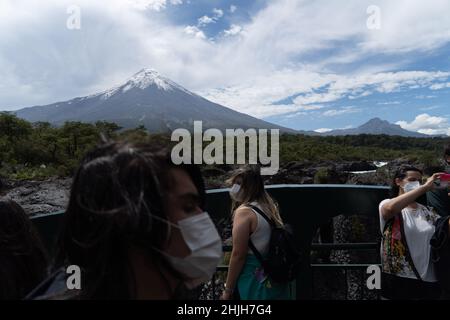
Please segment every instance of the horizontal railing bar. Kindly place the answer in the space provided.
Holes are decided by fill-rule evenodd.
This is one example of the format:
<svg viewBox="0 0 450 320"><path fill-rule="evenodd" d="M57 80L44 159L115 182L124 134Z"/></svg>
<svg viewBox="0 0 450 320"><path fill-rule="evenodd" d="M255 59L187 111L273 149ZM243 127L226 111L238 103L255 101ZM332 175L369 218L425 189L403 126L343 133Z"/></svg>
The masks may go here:
<svg viewBox="0 0 450 320"><path fill-rule="evenodd" d="M380 244L375 242L371 242L367 243L313 243L311 246L311 250L366 250L379 249ZM225 252L229 252L232 250L232 246L226 245L227 246L223 246L223 251Z"/></svg>
<svg viewBox="0 0 450 320"><path fill-rule="evenodd" d="M377 263L372 263L374 264L310 264L311 268L328 269L332 270L345 269L358 269L367 268L370 266L375 265L381 267L381 264ZM215 269L218 271L227 271L229 267L226 265L220 265Z"/></svg>
<svg viewBox="0 0 450 320"><path fill-rule="evenodd" d="M216 271L228 271L229 267L228 265L219 265L216 269Z"/></svg>
<svg viewBox="0 0 450 320"><path fill-rule="evenodd" d="M306 189L325 189L323 190L332 189L360 189L385 190L389 190L388 186L365 185L337 184L277 184L275 185L266 185L264 189L301 189L299 190ZM208 194L229 192L230 188L219 188L217 189L210 189L206 190L207 195Z"/></svg>
<svg viewBox="0 0 450 320"><path fill-rule="evenodd" d="M323 250L327 249L336 250L362 250L379 249L380 244L376 242L370 242L368 243L313 243L311 246L311 250Z"/></svg>
<svg viewBox="0 0 450 320"><path fill-rule="evenodd" d="M381 264L377 263L372 263L374 264L310 264L311 268L324 269L334 270L345 269L362 269L367 268L370 266L375 265L381 267Z"/></svg>

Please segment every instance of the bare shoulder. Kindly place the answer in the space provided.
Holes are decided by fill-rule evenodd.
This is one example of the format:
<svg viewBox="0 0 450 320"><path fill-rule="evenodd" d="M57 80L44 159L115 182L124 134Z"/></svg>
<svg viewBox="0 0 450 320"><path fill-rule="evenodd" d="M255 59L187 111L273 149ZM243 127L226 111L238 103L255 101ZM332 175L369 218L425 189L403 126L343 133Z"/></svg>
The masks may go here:
<svg viewBox="0 0 450 320"><path fill-rule="evenodd" d="M240 205L235 211L234 217L240 220L253 220L254 216L255 216L253 210L250 208L244 205Z"/></svg>

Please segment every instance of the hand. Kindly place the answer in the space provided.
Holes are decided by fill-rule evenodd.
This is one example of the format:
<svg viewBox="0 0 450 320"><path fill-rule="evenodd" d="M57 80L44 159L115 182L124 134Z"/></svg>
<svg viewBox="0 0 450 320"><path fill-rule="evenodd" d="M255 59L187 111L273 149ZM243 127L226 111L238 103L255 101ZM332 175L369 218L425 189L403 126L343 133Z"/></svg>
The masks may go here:
<svg viewBox="0 0 450 320"><path fill-rule="evenodd" d="M425 188L426 186L427 191L433 190L435 187L435 186L434 182L438 179L439 179L441 174L444 174L442 173L436 173L429 177L424 185Z"/></svg>

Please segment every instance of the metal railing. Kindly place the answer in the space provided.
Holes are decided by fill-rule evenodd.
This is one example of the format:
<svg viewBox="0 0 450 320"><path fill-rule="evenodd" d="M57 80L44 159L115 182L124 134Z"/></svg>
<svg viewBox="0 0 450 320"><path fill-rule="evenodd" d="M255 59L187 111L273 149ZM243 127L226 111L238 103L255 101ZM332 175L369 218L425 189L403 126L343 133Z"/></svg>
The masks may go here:
<svg viewBox="0 0 450 320"><path fill-rule="evenodd" d="M378 206L380 202L388 197L389 188L380 186L344 185L298 185L284 184L266 186L267 190L278 203L285 222L291 225L294 231L295 240L305 257L309 257L312 251L359 250L378 250L378 246L374 243L370 244L353 243L347 244L310 244L314 241L313 237L320 225L339 215L350 216L354 215L369 217L378 221ZM362 264L320 264L307 262L301 267L296 288L296 298L301 299L310 299L315 297L308 289L314 289L315 284L310 282L313 274L320 271L331 272L341 270L345 278L349 277L348 273L357 270L363 270L369 265L365 259ZM229 219L231 201L229 197L229 189L215 189L207 191L206 211L210 213L216 223ZM52 252L55 245L56 238L63 214L61 212L53 214L36 215L33 220L50 252ZM228 270L228 266L222 265L216 270L223 272ZM215 279L212 283L213 294L217 289ZM225 251L230 251L232 247L225 247Z"/></svg>
<svg viewBox="0 0 450 320"><path fill-rule="evenodd" d="M315 285L314 278L318 270L328 273L335 271L344 275L344 284L345 300L348 300L349 296L349 289L348 285L349 281L349 271L359 271L358 280L359 281L355 283L359 291L359 297L362 299L370 299L369 295L365 295L366 280L365 276L367 276L366 271L368 267L374 265L381 266L379 262L370 264L366 263L316 263L310 264L311 269L312 285L311 291L313 292L312 299L316 299L315 292ZM338 250L359 251L363 251L372 250L378 252L380 243L372 242L370 243L315 243L311 244L311 251L334 251ZM211 292L210 296L215 299L219 296L223 289L223 287L217 289L217 272L227 272L229 267L226 265L219 265L211 281ZM223 252L231 252L232 248L231 246L223 246ZM372 294L378 301L380 298L378 290Z"/></svg>
<svg viewBox="0 0 450 320"><path fill-rule="evenodd" d="M375 263L321 263L311 264L312 277L311 275L312 285L313 299L316 299L315 291L316 293L315 276L318 270L327 273L335 271L339 273L343 272L344 280L344 286L345 300L349 300L349 283L351 280L356 287L354 293L358 292L359 299L366 299L370 296L366 294L367 286L366 282L367 278L367 268L373 265L381 266L379 256L379 252L380 244L376 242L372 242L370 243L327 243L325 244L315 243L311 245L311 251L334 251L338 250L355 251L373 251L375 254L377 262ZM357 271L357 281L349 279L349 271ZM372 296L375 296L375 299L379 300L379 290L376 290Z"/></svg>

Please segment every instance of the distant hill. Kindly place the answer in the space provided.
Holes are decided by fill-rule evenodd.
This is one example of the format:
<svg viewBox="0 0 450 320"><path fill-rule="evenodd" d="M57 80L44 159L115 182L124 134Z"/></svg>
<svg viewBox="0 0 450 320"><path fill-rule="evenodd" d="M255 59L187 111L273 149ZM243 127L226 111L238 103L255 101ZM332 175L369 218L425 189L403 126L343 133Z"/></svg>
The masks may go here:
<svg viewBox="0 0 450 320"><path fill-rule="evenodd" d="M383 134L395 136L412 137L430 137L430 135L423 134L416 132L409 131L402 128L398 125L390 123L386 120L382 120L379 118L373 118L359 127L351 129L332 130L321 134L323 136L336 136L349 135L370 134L374 135Z"/></svg>
<svg viewBox="0 0 450 320"><path fill-rule="evenodd" d="M32 122L42 121L49 122L56 125L60 125L67 121L75 121L88 122L105 121L114 122L125 128L134 128L143 124L151 132L165 132L180 128L186 128L191 129L195 120L203 120L203 128L217 128L221 130L228 128L239 128L246 129L251 128L280 129L280 132L298 133L298 131L273 124L233 110L208 100L184 88L152 69L143 69L121 85L99 93L66 101L54 103L49 105L24 108L16 111L16 116Z"/></svg>

